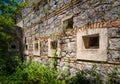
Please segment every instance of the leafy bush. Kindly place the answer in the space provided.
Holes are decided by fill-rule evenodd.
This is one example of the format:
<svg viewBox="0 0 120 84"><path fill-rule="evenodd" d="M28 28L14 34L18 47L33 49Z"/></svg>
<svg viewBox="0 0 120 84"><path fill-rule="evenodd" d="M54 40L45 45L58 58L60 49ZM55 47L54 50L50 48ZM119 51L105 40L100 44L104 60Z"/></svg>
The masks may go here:
<svg viewBox="0 0 120 84"><path fill-rule="evenodd" d="M29 63L24 63L18 66L13 74L8 76L9 77L5 77L4 84L61 84L61 81L57 80L56 78L57 76L56 71L48 69L48 68L39 64L32 62L27 62ZM3 80L2 82L0 82L1 83L3 84Z"/></svg>
<svg viewBox="0 0 120 84"><path fill-rule="evenodd" d="M19 58L15 56L16 57L12 57L12 62L9 62L13 64L12 65L8 65L12 71L12 73L7 73L8 71L3 67L7 68L6 65L1 65L0 70L0 84L115 84L120 84L120 75L119 75L120 73L118 67L114 67L108 74L108 80L106 80L106 83L105 82L103 83L102 77L99 72L96 68L97 67L93 67L91 70L85 69L86 70L81 70L78 72L77 72L75 76L62 75L60 76L63 76L63 79L57 79L59 74L57 74L63 71L58 71L57 73L57 70L53 68L51 68L48 66L44 66L38 63L30 61L28 62L22 62ZM1 58L0 61L0 62L4 62ZM63 72L63 74L66 74L66 72Z"/></svg>
<svg viewBox="0 0 120 84"><path fill-rule="evenodd" d="M98 71L93 68L94 69L90 70L85 69L87 70L82 70L76 73L77 74L66 81L67 84L103 84L103 82L101 76L98 72L96 72Z"/></svg>
<svg viewBox="0 0 120 84"><path fill-rule="evenodd" d="M120 84L120 74L118 70L118 67L116 66L109 72L108 77L107 84Z"/></svg>

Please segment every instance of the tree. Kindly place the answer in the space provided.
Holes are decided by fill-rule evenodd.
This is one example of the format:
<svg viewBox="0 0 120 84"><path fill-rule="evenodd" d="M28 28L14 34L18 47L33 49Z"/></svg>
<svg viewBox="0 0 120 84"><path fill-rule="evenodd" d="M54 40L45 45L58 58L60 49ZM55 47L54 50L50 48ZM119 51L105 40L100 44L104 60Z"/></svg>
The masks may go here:
<svg viewBox="0 0 120 84"><path fill-rule="evenodd" d="M11 34L10 36L7 31L8 31L13 27L15 26L15 18L18 13L20 13L20 10L26 6L26 4L24 3L20 3L16 0L1 0L0 3L0 71L2 70L7 71L3 69L6 69L7 65L7 61L11 59L10 58L8 51L8 44L12 37L11 38Z"/></svg>

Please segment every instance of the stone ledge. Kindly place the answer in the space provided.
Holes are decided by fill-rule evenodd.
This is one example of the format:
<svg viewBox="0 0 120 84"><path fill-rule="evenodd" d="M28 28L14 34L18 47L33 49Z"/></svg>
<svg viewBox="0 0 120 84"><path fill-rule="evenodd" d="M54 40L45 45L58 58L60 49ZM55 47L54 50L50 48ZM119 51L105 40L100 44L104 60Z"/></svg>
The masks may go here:
<svg viewBox="0 0 120 84"><path fill-rule="evenodd" d="M82 60L76 60L77 63L75 64L89 64L102 65L111 66L118 65L119 68L120 66L120 62L108 62L110 61L106 62L96 61Z"/></svg>
<svg viewBox="0 0 120 84"><path fill-rule="evenodd" d="M109 38L116 38L120 39L120 27L115 28L117 27L113 27L108 30Z"/></svg>

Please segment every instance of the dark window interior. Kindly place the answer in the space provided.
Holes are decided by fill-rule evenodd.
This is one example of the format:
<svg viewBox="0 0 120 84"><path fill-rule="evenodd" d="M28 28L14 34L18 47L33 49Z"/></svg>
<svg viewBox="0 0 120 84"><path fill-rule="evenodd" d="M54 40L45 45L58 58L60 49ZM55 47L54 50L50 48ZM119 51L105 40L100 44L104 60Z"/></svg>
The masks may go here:
<svg viewBox="0 0 120 84"><path fill-rule="evenodd" d="M83 36L83 40L85 48L88 49L95 49L99 48L99 34L95 34L93 35Z"/></svg>
<svg viewBox="0 0 120 84"><path fill-rule="evenodd" d="M37 52L38 48L38 43L35 43L35 49Z"/></svg>
<svg viewBox="0 0 120 84"><path fill-rule="evenodd" d="M25 45L25 49L28 50L28 45Z"/></svg>
<svg viewBox="0 0 120 84"><path fill-rule="evenodd" d="M73 17L64 21L63 22L63 27L67 29L72 29L73 27Z"/></svg>
<svg viewBox="0 0 120 84"><path fill-rule="evenodd" d="M25 44L27 41L25 36L25 38Z"/></svg>
<svg viewBox="0 0 120 84"><path fill-rule="evenodd" d="M16 45L11 45L11 49L16 49Z"/></svg>
<svg viewBox="0 0 120 84"><path fill-rule="evenodd" d="M99 46L99 38L97 37L90 37L89 40L89 46L93 47L91 46L95 47L93 46Z"/></svg>
<svg viewBox="0 0 120 84"><path fill-rule="evenodd" d="M51 41L51 48L53 49L57 49L57 41Z"/></svg>

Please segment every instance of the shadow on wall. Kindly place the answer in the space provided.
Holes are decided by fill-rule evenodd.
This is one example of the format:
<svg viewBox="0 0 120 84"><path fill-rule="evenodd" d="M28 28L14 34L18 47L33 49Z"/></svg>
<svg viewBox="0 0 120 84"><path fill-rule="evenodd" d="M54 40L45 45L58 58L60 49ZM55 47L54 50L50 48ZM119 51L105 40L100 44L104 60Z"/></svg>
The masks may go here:
<svg viewBox="0 0 120 84"><path fill-rule="evenodd" d="M22 28L15 26L17 27L11 28L11 29L8 33L8 35L9 33L12 38L10 42L8 44L8 50L10 55L13 56L20 56L21 59L24 60L23 50L24 52L23 44L24 46L23 41L23 32Z"/></svg>

